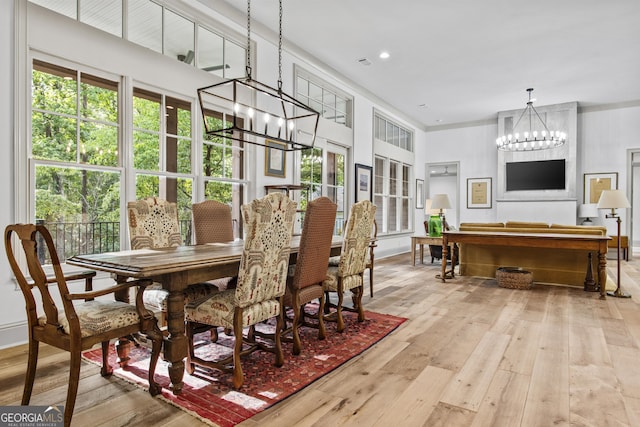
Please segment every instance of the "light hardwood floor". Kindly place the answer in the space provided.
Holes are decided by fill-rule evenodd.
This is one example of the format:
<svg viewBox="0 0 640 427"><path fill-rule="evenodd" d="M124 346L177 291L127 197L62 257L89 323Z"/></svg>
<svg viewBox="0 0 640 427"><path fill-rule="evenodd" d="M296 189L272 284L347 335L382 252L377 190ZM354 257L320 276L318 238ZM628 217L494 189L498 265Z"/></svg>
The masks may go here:
<svg viewBox="0 0 640 427"><path fill-rule="evenodd" d="M376 261L374 299L365 296L365 309L406 317L408 321L377 345L290 398L244 422L241 426L325 426L348 425L378 426L523 426L579 425L584 426L640 426L640 261L622 262L622 287L633 295L633 299L598 298L598 294L564 287L536 285L532 290L514 290L498 288L494 280L460 277L445 284L434 278L438 271L438 264L411 265L408 253ZM117 378L102 378L97 367L84 362L73 426L205 426L197 419ZM67 354L44 346L41 355L32 404L61 404L67 390ZM21 396L26 359L25 346L0 351L0 405L18 405ZM609 274L615 278L615 260L609 260Z"/></svg>

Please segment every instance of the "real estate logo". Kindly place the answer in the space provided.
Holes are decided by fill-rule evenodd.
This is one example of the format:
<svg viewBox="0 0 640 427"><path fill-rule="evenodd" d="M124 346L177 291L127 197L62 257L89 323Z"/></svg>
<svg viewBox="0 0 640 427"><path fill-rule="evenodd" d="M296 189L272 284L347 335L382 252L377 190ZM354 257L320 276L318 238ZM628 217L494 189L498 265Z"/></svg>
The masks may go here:
<svg viewBox="0 0 640 427"><path fill-rule="evenodd" d="M64 423L64 406L59 405L53 406L0 406L0 427L62 427Z"/></svg>

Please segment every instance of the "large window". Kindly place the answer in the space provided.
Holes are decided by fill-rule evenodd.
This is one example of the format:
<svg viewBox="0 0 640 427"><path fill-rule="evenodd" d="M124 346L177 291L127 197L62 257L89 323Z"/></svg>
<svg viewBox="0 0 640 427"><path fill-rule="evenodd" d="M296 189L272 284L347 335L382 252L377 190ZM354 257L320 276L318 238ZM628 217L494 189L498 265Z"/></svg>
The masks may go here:
<svg viewBox="0 0 640 427"><path fill-rule="evenodd" d="M178 204L178 210L183 242L191 243L191 206L193 198L193 183L191 147L191 103L140 88L133 88L133 139L132 143L133 155L133 165L135 172L135 199L156 196Z"/></svg>
<svg viewBox="0 0 640 427"><path fill-rule="evenodd" d="M117 81L34 60L32 74L31 156L34 167L33 189L35 204L33 215L36 221L47 225L56 239L56 245L62 259L77 253L91 253L120 249L120 201L121 179L119 137L119 101Z"/></svg>
<svg viewBox="0 0 640 427"><path fill-rule="evenodd" d="M374 164L374 203L377 207L376 218L379 228L379 234L391 234L412 231L414 198L412 182L413 160L412 152L413 148L413 134L409 129L405 128L376 112L374 116L374 149L376 153Z"/></svg>
<svg viewBox="0 0 640 427"><path fill-rule="evenodd" d="M191 241L191 206L193 201L208 198L228 203L232 207L234 219L240 219L240 207L244 201L244 148L239 142L224 139L192 138L193 131L202 129L192 118L195 111L192 101L137 85L130 91L131 113L124 114L121 107L124 95L120 77L100 75L96 72L86 72L34 59L32 67L31 138L30 156L34 173L31 186L35 203L32 209L35 220L47 226L54 237L61 260L78 253L95 253L119 250L126 235L127 221L122 209L126 201L155 196L178 203L183 241L188 245ZM212 120L224 120L223 116L216 112L206 112ZM202 166L195 166L194 158L202 161ZM131 129L130 136L123 129ZM122 159L130 159L130 166Z"/></svg>

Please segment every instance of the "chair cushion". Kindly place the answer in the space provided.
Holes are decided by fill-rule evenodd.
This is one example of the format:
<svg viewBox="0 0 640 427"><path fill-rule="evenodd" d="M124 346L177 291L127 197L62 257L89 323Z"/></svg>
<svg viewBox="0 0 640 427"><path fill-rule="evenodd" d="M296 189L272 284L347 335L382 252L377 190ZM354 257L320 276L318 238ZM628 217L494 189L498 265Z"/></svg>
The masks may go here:
<svg viewBox="0 0 640 427"><path fill-rule="evenodd" d="M231 282L235 282L235 278L224 278L205 283L200 283L189 286L184 292L185 298L185 304L198 300L217 292L226 289ZM143 296L143 303L149 308L154 310L167 311L167 303L169 292L163 289L161 284L154 283L145 289Z"/></svg>
<svg viewBox="0 0 640 427"><path fill-rule="evenodd" d="M94 300L74 304L76 313L80 323L81 335L83 338L99 334L108 331L140 323L139 316L135 306L122 302L116 301L106 301ZM63 330L66 334L70 334L70 329L68 320L63 310L58 310L58 321ZM46 316L43 315L38 318L38 323L43 327L46 323Z"/></svg>
<svg viewBox="0 0 640 427"><path fill-rule="evenodd" d="M190 303L185 306L185 316L186 320L198 323L233 328L234 309L237 305L236 294L236 289L231 289L216 293L206 299ZM248 306L243 309L242 322L243 327L249 326L263 321L276 316L280 314L280 303L276 300L267 300Z"/></svg>
<svg viewBox="0 0 640 427"><path fill-rule="evenodd" d="M327 279L323 283L323 287L325 291L337 292L338 288L338 267L329 266L327 272ZM343 291L349 290L363 285L363 278L361 274L356 274L342 278L343 284Z"/></svg>

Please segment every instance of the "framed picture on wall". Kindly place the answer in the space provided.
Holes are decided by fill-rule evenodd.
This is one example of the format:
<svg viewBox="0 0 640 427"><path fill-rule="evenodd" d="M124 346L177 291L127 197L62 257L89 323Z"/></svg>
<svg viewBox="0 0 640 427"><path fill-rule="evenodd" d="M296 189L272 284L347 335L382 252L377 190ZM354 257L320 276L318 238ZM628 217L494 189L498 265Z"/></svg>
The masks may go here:
<svg viewBox="0 0 640 427"><path fill-rule="evenodd" d="M415 199L416 201L415 205L416 209L424 209L424 180L420 179L416 179Z"/></svg>
<svg viewBox="0 0 640 427"><path fill-rule="evenodd" d="M583 199L585 204L589 204L598 203L601 193L605 190L613 190L618 189L618 175L617 171L612 173L594 173L584 174L584 197Z"/></svg>
<svg viewBox="0 0 640 427"><path fill-rule="evenodd" d="M285 144L276 141L266 140L265 142L266 146L265 151L265 175L284 178L286 177L286 151L276 148L271 148L278 146L285 148Z"/></svg>
<svg viewBox="0 0 640 427"><path fill-rule="evenodd" d="M490 209L492 206L492 178L489 177L485 178L467 178L467 209Z"/></svg>
<svg viewBox="0 0 640 427"><path fill-rule="evenodd" d="M355 183L356 187L355 196L355 203L363 200L372 200L372 167L360 164L355 164Z"/></svg>

